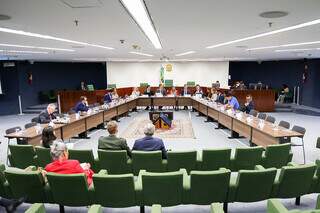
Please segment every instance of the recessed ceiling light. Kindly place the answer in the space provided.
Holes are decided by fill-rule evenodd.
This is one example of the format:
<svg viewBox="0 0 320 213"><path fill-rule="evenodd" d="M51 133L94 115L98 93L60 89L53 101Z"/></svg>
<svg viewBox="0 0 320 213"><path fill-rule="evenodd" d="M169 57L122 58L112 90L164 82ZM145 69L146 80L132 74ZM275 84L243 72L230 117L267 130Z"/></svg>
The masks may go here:
<svg viewBox="0 0 320 213"><path fill-rule="evenodd" d="M230 41L228 42L224 42L219 44L213 45L207 47L205 48L210 48L208 49L219 47L244 41L250 40L267 36L280 33L294 30L318 24L320 23L320 19L316 19L316 20L311 21L288 27L272 31L251 36L235 40Z"/></svg>
<svg viewBox="0 0 320 213"><path fill-rule="evenodd" d="M181 54L177 54L174 56L182 56L192 54L196 52L194 51L187 51L189 52L179 53Z"/></svg>
<svg viewBox="0 0 320 213"><path fill-rule="evenodd" d="M115 48L100 45L83 42L72 40L56 37L48 35L45 35L36 33L28 32L20 30L16 30L7 28L4 28L0 27L0 32L3 32L15 34L22 35L26 36L39 38L44 39L54 40L64 42L78 44L88 46L96 47L106 49L113 49Z"/></svg>
<svg viewBox="0 0 320 213"><path fill-rule="evenodd" d="M128 12L137 24L147 37L152 43L156 49L162 49L162 46L160 40L153 23L145 3L144 0L120 0L120 1L123 6Z"/></svg>
<svg viewBox="0 0 320 213"><path fill-rule="evenodd" d="M275 48L286 47L301 46L305 45L320 44L320 41L311 41L313 42L309 42L293 43L280 45L270 46L261 47L251 48L247 49L247 51L258 50L273 49Z"/></svg>
<svg viewBox="0 0 320 213"><path fill-rule="evenodd" d="M140 52L136 52L132 51L128 53L139 55L145 56L152 57L153 55L145 53Z"/></svg>
<svg viewBox="0 0 320 213"><path fill-rule="evenodd" d="M34 51L27 51L13 50L0 50L0 52L15 53L22 53L37 54L48 54L48 52Z"/></svg>
<svg viewBox="0 0 320 213"><path fill-rule="evenodd" d="M283 17L288 15L288 12L282 11L265 11L267 12L260 13L259 16L265 18L278 18Z"/></svg>
<svg viewBox="0 0 320 213"><path fill-rule="evenodd" d="M55 48L47 47L31 46L22 45L8 44L0 43L0 46L13 47L25 48L38 49L50 50L61 51L73 52L76 50L69 49Z"/></svg>

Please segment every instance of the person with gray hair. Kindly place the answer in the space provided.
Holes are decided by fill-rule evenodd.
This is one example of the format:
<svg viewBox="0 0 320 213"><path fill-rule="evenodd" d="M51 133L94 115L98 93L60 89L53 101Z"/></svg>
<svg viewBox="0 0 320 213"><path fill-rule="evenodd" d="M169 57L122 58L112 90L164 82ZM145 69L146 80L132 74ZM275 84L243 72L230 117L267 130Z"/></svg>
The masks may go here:
<svg viewBox="0 0 320 213"><path fill-rule="evenodd" d="M49 123L56 118L55 114L56 106L55 104L50 104L46 107L48 108L40 113L38 118L39 122L39 123L43 124L45 123Z"/></svg>
<svg viewBox="0 0 320 213"><path fill-rule="evenodd" d="M84 163L80 164L81 163L77 160L70 160L69 157L67 146L62 142L55 141L52 145L51 148L50 152L53 162L47 165L46 164L45 170L46 172L50 172L62 174L79 174L84 173L86 176L88 185L91 185L92 181L92 177L94 173L90 168L92 166L88 163Z"/></svg>
<svg viewBox="0 0 320 213"><path fill-rule="evenodd" d="M145 125L144 130L145 137L142 138L135 141L133 148L133 150L148 151L154 151L161 150L162 152L162 158L165 159L167 158L167 152L162 139L154 137L153 136L153 135L155 131L155 126L151 123L149 123Z"/></svg>

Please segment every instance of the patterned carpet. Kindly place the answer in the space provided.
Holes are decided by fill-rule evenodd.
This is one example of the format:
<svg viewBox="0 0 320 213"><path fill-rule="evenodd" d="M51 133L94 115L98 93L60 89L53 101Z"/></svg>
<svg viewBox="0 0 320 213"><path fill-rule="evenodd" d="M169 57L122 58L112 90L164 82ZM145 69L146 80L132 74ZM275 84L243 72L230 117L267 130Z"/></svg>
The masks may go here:
<svg viewBox="0 0 320 213"><path fill-rule="evenodd" d="M195 138L194 129L193 131L192 123L190 119L178 119L172 121L172 126L170 129L166 130L161 129L157 129L154 136L156 137L163 138ZM152 122L148 119L144 119L140 118L138 119L134 119L130 124L120 135L120 137L127 138L131 138L135 139L144 137L143 129L146 124Z"/></svg>

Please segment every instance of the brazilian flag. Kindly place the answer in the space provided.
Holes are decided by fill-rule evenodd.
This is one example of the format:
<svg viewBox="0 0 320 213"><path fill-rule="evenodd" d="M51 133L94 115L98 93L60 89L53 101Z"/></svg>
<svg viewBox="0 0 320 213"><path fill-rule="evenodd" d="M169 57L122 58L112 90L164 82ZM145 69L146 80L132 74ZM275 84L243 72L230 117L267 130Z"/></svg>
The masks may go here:
<svg viewBox="0 0 320 213"><path fill-rule="evenodd" d="M160 83L162 83L163 85L164 81L164 68L165 67L161 66L160 73Z"/></svg>

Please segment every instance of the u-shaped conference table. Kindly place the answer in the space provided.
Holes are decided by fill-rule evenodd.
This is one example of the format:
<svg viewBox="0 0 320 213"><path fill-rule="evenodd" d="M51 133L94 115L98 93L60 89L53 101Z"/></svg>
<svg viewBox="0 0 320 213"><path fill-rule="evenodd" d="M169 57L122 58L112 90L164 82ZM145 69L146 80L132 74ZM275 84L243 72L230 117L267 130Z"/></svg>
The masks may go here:
<svg viewBox="0 0 320 213"><path fill-rule="evenodd" d="M231 138L242 136L248 139L251 144L259 145L265 147L272 144L278 144L282 138L289 137L298 137L303 135L300 133L278 126L266 121L263 122L259 119L241 112L234 112L229 110L225 110L223 106L205 99L193 97L185 97L181 96L175 97L147 97L142 96L134 98L121 99L116 103L111 103L111 105L104 105L94 108L87 113L82 113L79 117L75 114L69 115L67 117L62 123L61 119L55 121L54 127L57 138L64 140L68 140L73 137L78 135L102 124L112 119L125 115L137 107L144 106L192 106L193 110L197 111L204 116L212 119L218 123L218 128L227 128L231 130ZM26 140L28 144L35 145L41 145L41 129L49 124L41 124L40 126L36 126L10 134L6 135L5 136L10 143L10 139L19 138Z"/></svg>

